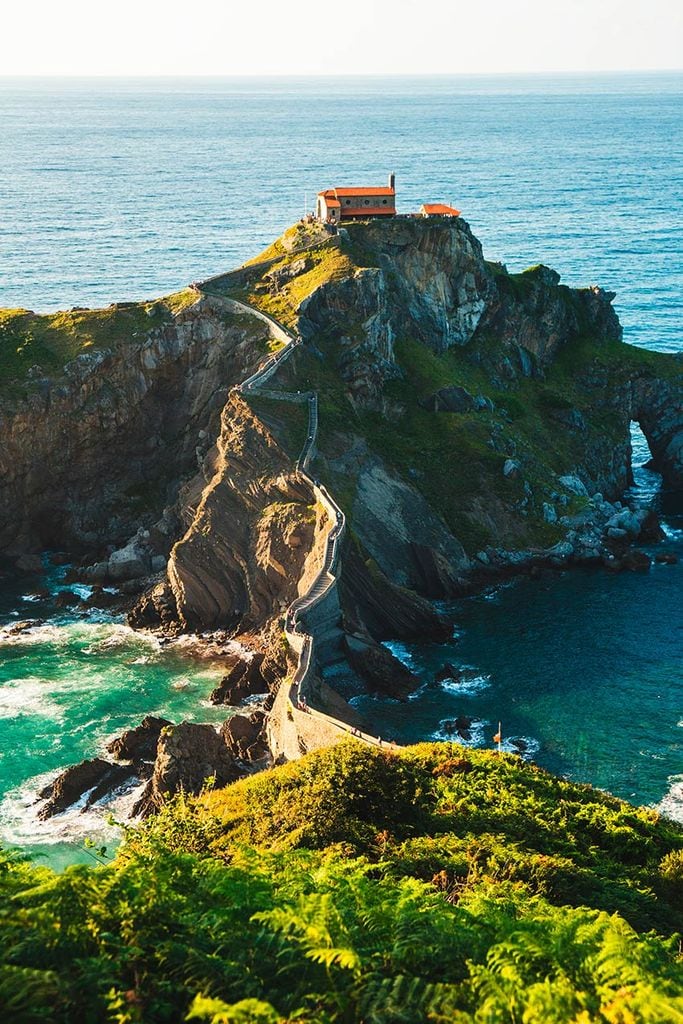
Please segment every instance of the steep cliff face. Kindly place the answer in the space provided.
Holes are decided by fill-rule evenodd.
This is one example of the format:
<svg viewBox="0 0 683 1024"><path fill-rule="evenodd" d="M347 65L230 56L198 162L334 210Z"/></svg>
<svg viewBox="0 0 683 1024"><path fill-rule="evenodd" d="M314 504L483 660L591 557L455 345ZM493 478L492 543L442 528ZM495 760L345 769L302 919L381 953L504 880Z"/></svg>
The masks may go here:
<svg viewBox="0 0 683 1024"><path fill-rule="evenodd" d="M0 554L10 556L47 546L86 550L124 541L143 523L150 525L174 498L181 481L196 470L197 462L215 438L229 386L247 373L266 348L266 329L255 321L227 315L219 301L194 294L176 314L161 303L149 303L145 309L123 307L97 338L85 312L62 315L58 326L44 326L47 319L26 314L13 319L0 337L3 347L22 346L40 363L15 367L0 392ZM79 352L61 368L54 365L54 352L34 340L42 330L55 349ZM172 537L158 539L161 547L172 542Z"/></svg>
<svg viewBox="0 0 683 1024"><path fill-rule="evenodd" d="M242 398L233 394L223 410L221 431L216 447L206 460L212 471L186 533L172 549L168 567L168 579L180 624L187 628L228 627L255 628L280 613L297 595L301 579L320 565L325 522L320 510L315 508L310 490L296 475L291 462L270 432Z"/></svg>
<svg viewBox="0 0 683 1024"><path fill-rule="evenodd" d="M256 267L240 295L294 325L307 343L289 368L289 386L313 387L322 396L318 467L344 505L359 548L361 565L410 590L435 598L462 592L473 573L552 550L551 559L612 557L595 537L617 511L609 507L631 482L629 423L639 421L650 442L654 460L669 486L680 486L683 368L675 358L633 349L621 342L622 330L611 303L613 294L596 287L573 289L562 286L558 273L540 265L518 275L484 260L481 247L463 220L399 219L351 224L302 258L286 256L267 267L268 282L259 282ZM361 617L362 589L355 578L342 586L349 617ZM366 602L368 621L377 614Z"/></svg>
<svg viewBox="0 0 683 1024"><path fill-rule="evenodd" d="M145 524L164 555L171 551L167 575L136 609L135 623L251 630L273 622L319 567L328 523L293 468L306 428L292 404L245 401L228 388L248 374L268 348L267 328L255 319L226 312L225 298L237 298L276 316L301 335L305 342L272 381L272 387L319 394L320 422L316 468L347 513L352 541L343 560L341 595L348 624L378 636L438 633L443 626L417 594L432 598L461 593L478 573L531 553L562 560L605 557L595 523L607 524L630 478L630 422L640 422L668 486L683 484L683 367L678 359L625 346L609 293L597 288L569 289L545 266L514 275L487 260L465 221L400 218L350 225L335 235L303 227L268 249L263 260L208 283L179 308L138 310L130 325L74 354L59 373L52 364L23 367L22 387L1 396L0 553L13 554L45 544L91 549L119 544Z"/></svg>

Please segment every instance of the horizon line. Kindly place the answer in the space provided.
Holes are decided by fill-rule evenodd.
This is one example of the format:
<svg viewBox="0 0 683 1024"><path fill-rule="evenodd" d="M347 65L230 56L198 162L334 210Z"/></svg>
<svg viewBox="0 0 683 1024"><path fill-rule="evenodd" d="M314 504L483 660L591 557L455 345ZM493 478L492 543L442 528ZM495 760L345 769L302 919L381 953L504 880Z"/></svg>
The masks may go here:
<svg viewBox="0 0 683 1024"><path fill-rule="evenodd" d="M607 75L652 75L683 74L683 67L671 68L645 68L558 69L553 70L459 71L441 71L375 72L371 71L345 72L289 72L185 73L120 72L40 72L0 73L0 81L22 79L128 79L132 78L159 79L199 79L204 80L258 78L428 78L465 78L488 77L594 76Z"/></svg>

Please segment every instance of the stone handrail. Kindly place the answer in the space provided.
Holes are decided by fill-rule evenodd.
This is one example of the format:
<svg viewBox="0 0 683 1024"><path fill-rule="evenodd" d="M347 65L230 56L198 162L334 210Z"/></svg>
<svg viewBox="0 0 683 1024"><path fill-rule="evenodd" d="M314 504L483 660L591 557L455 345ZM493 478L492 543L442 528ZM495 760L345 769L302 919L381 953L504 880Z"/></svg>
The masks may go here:
<svg viewBox="0 0 683 1024"><path fill-rule="evenodd" d="M309 473L308 466L315 450L318 427L318 398L315 392L296 393L272 391L261 387L280 367L302 340L274 318L239 300L223 298L225 305L234 311L254 316L268 324L275 337L283 341L283 347L233 390L239 393L258 393L268 397L297 402L307 400L309 412L307 434L296 465L297 474L311 487L317 502L322 505L331 524L326 540L323 564L305 593L292 602L286 612L284 632L290 647L297 654L297 665L290 687L289 700L293 708L301 705L302 698L307 712L326 721L330 725L368 743L382 746L382 741L351 727L342 721L307 705L307 697L315 671L314 635L305 631L301 616L325 599L337 582L337 573L341 544L346 526L346 519L344 513L324 486Z"/></svg>

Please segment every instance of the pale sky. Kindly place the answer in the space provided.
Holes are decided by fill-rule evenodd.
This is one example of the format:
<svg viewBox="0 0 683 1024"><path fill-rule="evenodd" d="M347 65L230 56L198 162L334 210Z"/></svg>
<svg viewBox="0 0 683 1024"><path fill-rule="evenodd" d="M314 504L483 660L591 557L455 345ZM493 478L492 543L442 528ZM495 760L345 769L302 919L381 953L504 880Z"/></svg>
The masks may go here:
<svg viewBox="0 0 683 1024"><path fill-rule="evenodd" d="M3 41L0 59L1 75L171 75L492 73L679 69L683 63L683 3L679 0L399 0L346 0L334 3L315 0L73 0L13 0L2 5L0 19Z"/></svg>

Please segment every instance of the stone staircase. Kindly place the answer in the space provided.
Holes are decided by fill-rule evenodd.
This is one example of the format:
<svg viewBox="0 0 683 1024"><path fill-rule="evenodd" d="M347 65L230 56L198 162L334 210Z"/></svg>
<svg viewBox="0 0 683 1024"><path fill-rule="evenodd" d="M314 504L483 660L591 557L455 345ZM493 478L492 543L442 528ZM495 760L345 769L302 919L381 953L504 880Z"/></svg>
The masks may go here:
<svg viewBox="0 0 683 1024"><path fill-rule="evenodd" d="M293 756L300 756L306 744L302 737L317 730L325 743L342 733L349 734L369 744L382 746L381 740L353 728L349 724L314 707L318 697L319 664L323 656L328 661L339 657L343 634L337 586L342 542L346 527L345 515L328 491L308 470L315 452L318 429L318 395L314 392L289 392L270 389L264 386L303 341L274 318L241 301L227 298L221 300L230 311L253 316L267 323L273 336L283 342L283 347L232 391L244 395L255 394L278 400L294 402L308 401L308 424L307 435L296 464L296 472L310 487L315 498L325 510L331 525L327 535L323 565L305 593L292 602L285 614L284 630L288 643L297 656L297 666L288 688L281 685L271 716L279 705L283 705L283 717L299 726Z"/></svg>

